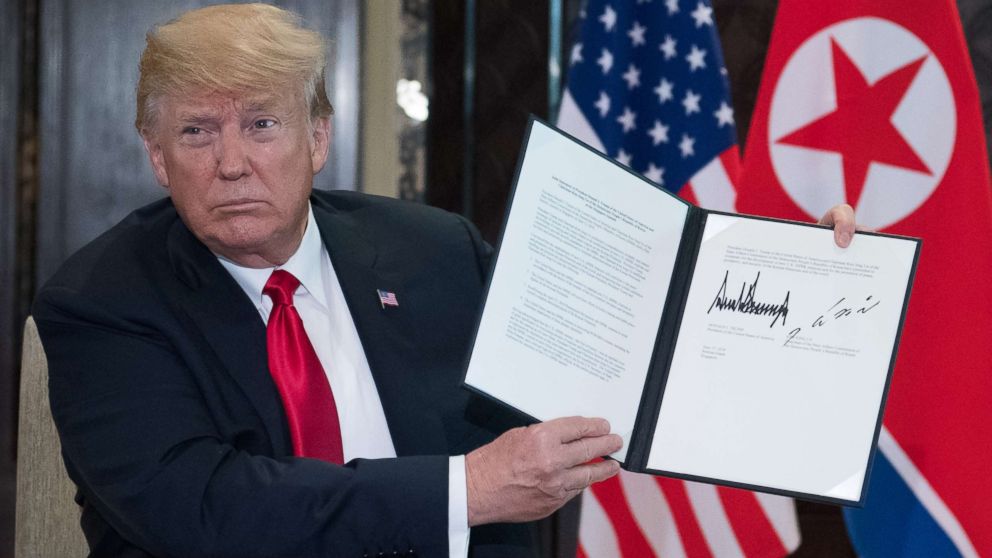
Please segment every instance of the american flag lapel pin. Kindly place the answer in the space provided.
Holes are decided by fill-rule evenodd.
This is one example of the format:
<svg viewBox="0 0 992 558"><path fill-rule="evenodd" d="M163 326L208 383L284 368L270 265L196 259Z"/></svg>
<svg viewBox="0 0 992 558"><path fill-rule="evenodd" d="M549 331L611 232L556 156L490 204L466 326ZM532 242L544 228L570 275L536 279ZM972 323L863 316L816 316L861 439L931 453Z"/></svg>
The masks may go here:
<svg viewBox="0 0 992 558"><path fill-rule="evenodd" d="M397 307L399 306L395 293L388 291L377 289L377 292L381 307L385 309L386 306L390 306Z"/></svg>

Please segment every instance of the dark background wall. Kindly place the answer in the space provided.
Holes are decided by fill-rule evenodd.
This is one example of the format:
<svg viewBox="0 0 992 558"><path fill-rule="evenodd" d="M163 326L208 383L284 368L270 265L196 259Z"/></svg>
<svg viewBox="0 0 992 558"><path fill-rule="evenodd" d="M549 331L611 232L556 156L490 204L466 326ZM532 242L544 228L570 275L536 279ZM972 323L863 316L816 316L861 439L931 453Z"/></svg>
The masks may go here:
<svg viewBox="0 0 992 558"><path fill-rule="evenodd" d="M1 0L0 5L0 557L7 553L10 527L13 521L14 461L13 440L15 375L14 357L17 350L13 342L19 328L16 322L14 309L16 297L14 260L16 229L16 172L17 146L16 135L18 110L21 6L10 0Z"/></svg>
<svg viewBox="0 0 992 558"><path fill-rule="evenodd" d="M208 0L146 1L110 0L0 0L0 558L10 555L12 546L17 370L20 331L35 287L57 267L64 257L138 205L160 196L131 123L137 59L147 28ZM497 236L528 113L550 118L549 83L549 50L556 35L567 54L571 29L582 0L402 0L408 9L429 14L430 44L429 52L431 112L426 140L426 202L470 215L491 241ZM361 3L356 0L288 0L275 3L297 10L311 26L331 37L329 88L336 110L334 151L330 168L318 177L318 187L351 187L359 183L358 74ZM745 141L776 8L776 0L713 0L725 50L741 143ZM983 99L987 130L992 118L992 0L957 0ZM836 507L799 503L804 542L796 556L853 556ZM575 509L546 524L547 550L567 555L567 534L575 523ZM466 53L473 57L471 94L466 96ZM555 30L552 8L557 3L562 11L561 25ZM474 29L466 41L466 12ZM565 529L564 539L553 530Z"/></svg>

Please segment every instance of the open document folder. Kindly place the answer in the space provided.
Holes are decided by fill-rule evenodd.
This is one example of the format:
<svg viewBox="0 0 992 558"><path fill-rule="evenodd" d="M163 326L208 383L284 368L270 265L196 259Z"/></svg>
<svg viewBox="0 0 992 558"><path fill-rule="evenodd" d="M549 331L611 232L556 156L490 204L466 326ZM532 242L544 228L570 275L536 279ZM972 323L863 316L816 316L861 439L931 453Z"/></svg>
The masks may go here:
<svg viewBox="0 0 992 558"><path fill-rule="evenodd" d="M829 227L709 211L692 206L553 127L532 118L465 377L466 386L537 420L576 415L605 417L626 443L614 456L626 469L849 505L862 504L920 245L919 239L859 232L848 249L837 248Z"/></svg>

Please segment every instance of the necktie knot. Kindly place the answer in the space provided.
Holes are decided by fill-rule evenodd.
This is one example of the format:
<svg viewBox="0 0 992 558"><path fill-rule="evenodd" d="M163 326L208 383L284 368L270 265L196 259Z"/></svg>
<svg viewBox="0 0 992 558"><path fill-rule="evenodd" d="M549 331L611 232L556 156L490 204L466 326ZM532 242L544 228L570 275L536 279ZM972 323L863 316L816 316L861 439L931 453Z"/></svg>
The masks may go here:
<svg viewBox="0 0 992 558"><path fill-rule="evenodd" d="M300 286L300 281L289 272L280 269L273 271L271 275L263 289L263 293L269 296L272 300L274 305L286 305L291 306L293 303L293 297L296 290Z"/></svg>

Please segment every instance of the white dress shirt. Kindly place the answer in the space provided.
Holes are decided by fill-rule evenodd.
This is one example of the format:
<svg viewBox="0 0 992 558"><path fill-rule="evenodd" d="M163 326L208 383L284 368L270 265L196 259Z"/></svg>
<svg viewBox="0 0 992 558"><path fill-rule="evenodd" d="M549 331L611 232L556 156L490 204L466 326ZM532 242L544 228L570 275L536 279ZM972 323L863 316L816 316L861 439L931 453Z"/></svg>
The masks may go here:
<svg viewBox="0 0 992 558"><path fill-rule="evenodd" d="M397 457L382 406L359 336L328 253L321 240L311 208L303 239L297 250L284 265L274 268L246 268L218 255L219 260L253 302L266 324L272 308L272 300L261 292L274 269L283 269L297 278L301 284L294 296L294 303L332 389L338 412L345 462L358 458L384 458ZM450 556L468 556L467 496L464 456L449 457L449 482L448 527Z"/></svg>

